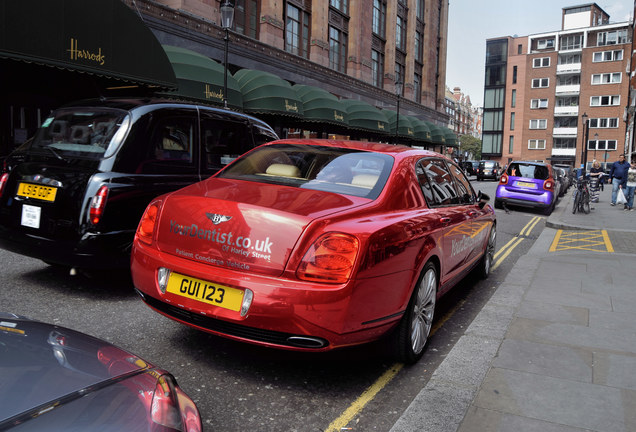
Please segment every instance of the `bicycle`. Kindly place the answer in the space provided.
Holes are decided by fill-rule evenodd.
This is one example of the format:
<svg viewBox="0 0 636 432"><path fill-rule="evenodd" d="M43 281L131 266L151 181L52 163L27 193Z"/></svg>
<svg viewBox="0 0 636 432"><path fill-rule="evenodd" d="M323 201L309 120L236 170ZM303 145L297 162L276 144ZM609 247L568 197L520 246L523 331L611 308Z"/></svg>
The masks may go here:
<svg viewBox="0 0 636 432"><path fill-rule="evenodd" d="M578 211L586 214L590 214L590 201L589 180L585 179L581 175L577 180L576 188L573 194L573 202L572 213L574 214Z"/></svg>

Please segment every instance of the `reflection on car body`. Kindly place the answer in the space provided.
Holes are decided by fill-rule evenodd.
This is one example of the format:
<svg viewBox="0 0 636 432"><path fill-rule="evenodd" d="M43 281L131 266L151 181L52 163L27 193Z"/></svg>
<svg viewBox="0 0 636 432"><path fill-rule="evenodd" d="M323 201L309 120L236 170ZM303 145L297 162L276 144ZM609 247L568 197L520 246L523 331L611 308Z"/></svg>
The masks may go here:
<svg viewBox="0 0 636 432"><path fill-rule="evenodd" d="M266 144L246 154L209 179L157 198L149 205L139 225L134 242L131 265L134 285L145 303L170 318L208 332L243 341L290 350L321 351L372 341L389 334L397 358L411 363L421 357L430 330L436 300L475 267L483 277L489 274L496 240L495 217L485 195L475 193L460 167L440 154L393 145L323 140L282 140Z"/></svg>

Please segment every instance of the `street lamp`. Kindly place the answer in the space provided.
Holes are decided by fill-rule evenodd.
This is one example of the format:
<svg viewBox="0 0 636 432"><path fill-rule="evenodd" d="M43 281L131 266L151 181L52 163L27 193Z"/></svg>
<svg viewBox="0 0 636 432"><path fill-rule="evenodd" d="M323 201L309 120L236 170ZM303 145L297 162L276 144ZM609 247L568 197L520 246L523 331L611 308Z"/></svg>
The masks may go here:
<svg viewBox="0 0 636 432"><path fill-rule="evenodd" d="M594 138L595 136L595 140L594 157L595 162L596 160L596 152L598 148L598 133L595 133Z"/></svg>
<svg viewBox="0 0 636 432"><path fill-rule="evenodd" d="M583 138L582 164L582 175L585 175L586 170L587 156L587 149L588 143L587 145L589 130L588 116L585 112L582 116L583 125L584 129Z"/></svg>
<svg viewBox="0 0 636 432"><path fill-rule="evenodd" d="M234 2L231 0L223 0L220 7L221 19L221 25L225 32L224 43L225 41L224 56L224 89L223 98L224 106L227 110L228 106L227 96L228 90L227 84L228 66L228 56L229 34L229 29L233 27L234 11Z"/></svg>
<svg viewBox="0 0 636 432"><path fill-rule="evenodd" d="M396 121L396 125L395 140L397 144L399 141L398 135L399 131L399 122L400 102L400 98L402 90L402 83L398 81L395 84L395 89L397 100L397 104L396 108L397 112Z"/></svg>

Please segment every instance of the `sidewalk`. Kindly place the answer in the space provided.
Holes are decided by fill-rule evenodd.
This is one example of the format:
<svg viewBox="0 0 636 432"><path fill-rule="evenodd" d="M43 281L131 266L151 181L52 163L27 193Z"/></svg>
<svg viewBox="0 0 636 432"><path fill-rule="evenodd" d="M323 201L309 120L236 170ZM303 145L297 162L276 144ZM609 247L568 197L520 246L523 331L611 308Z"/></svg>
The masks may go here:
<svg viewBox="0 0 636 432"><path fill-rule="evenodd" d="M518 431L527 432L636 431L636 271L636 212L623 211L623 206L609 206L611 189L606 186L590 215L572 214L572 188L562 197L553 213L546 219L546 227L527 254L520 258L499 288L474 320L426 385L392 428L391 432L423 431L438 432L461 432ZM549 252L558 230L606 230L615 252L601 252L578 249Z"/></svg>

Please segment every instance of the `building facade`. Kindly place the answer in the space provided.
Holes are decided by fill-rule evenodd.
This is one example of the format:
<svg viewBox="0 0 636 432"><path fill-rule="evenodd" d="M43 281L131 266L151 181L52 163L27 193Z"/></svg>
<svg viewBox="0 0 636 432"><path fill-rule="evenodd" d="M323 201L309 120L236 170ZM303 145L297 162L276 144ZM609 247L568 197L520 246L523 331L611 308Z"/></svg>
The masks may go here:
<svg viewBox="0 0 636 432"><path fill-rule="evenodd" d="M585 161L589 165L594 160L608 163L617 160L617 155L631 152L626 137L626 121L625 114L629 99L629 62L632 45L632 26L630 22L611 23L609 15L595 3L562 8L562 30L521 37L506 37L487 39L486 47L482 148L482 158L498 160L502 165L514 160L528 160L567 164L577 167Z"/></svg>
<svg viewBox="0 0 636 432"><path fill-rule="evenodd" d="M274 74L294 85L310 85L325 90L338 98L360 100L380 109L397 110L401 116L409 116L444 127L449 123L445 108L445 95L448 1L440 0L234 0L234 24L227 34L221 26L220 6L226 0L120 0L123 4L134 11L151 31L161 45L188 49L223 64L227 48L227 68L231 75L242 69L250 69ZM37 94L28 94L34 80L20 81L27 63L19 65L20 70L10 75L11 87L0 90L17 96L5 98L8 102L2 113L2 127L0 131L0 156L18 146L34 133L42 118L53 108L78 98L103 96L96 83L73 87L73 91L46 94L46 89L39 89ZM79 77L86 80L92 79L92 75L77 73L71 67L59 70L45 66L31 75L42 76L43 72L69 75L69 84ZM1 66L13 67L18 63L10 59ZM131 40L131 51L142 49ZM82 21L89 22L95 17L87 16Z"/></svg>

